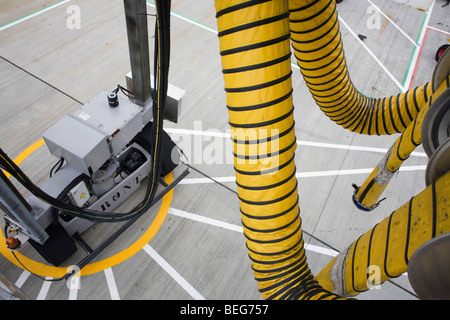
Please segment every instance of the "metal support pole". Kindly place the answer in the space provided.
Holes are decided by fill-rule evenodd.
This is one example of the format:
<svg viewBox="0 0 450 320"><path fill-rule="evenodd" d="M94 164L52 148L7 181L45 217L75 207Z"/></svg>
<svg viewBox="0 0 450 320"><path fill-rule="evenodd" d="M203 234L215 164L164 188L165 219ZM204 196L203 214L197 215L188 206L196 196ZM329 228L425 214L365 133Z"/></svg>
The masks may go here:
<svg viewBox="0 0 450 320"><path fill-rule="evenodd" d="M1 170L0 173L0 208L4 210L6 215L10 218L10 220L18 224L25 229L29 236L38 243L43 244L49 237L44 228L35 219L32 213L32 210L30 206L11 182Z"/></svg>
<svg viewBox="0 0 450 320"><path fill-rule="evenodd" d="M124 0L125 15L127 28L129 50L133 85L133 91L136 104L145 107L151 102L151 90L149 50L148 34L147 15L147 5L145 0Z"/></svg>

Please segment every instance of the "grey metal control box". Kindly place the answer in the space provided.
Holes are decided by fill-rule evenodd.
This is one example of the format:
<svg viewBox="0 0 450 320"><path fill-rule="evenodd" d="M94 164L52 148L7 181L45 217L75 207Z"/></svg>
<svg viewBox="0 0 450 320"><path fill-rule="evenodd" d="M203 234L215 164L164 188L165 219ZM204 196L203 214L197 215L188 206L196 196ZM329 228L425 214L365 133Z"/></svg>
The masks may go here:
<svg viewBox="0 0 450 320"><path fill-rule="evenodd" d="M57 157L61 157L65 158L68 164L74 168L88 175L96 171L109 159L114 155L120 152L142 129L144 124L141 112L142 108L126 99L118 97L118 106L110 108L107 97L109 92L102 91L80 109L64 117L44 132L43 135L44 140L51 154Z"/></svg>

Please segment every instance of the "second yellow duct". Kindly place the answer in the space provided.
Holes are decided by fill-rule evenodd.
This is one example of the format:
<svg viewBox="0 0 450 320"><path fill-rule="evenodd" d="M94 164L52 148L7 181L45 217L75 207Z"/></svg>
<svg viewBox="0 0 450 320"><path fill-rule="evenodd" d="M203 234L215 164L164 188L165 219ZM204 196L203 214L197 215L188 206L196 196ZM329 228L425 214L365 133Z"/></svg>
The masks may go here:
<svg viewBox="0 0 450 320"><path fill-rule="evenodd" d="M431 96L429 100L418 114L413 122L409 124L407 128L399 137L391 148L371 173L362 186L357 188L353 197L354 204L362 210L369 211L377 207L379 203L379 198L386 188L391 178L400 168L405 161L422 141L422 133L421 131L425 116L432 104L445 92L450 89L450 75Z"/></svg>
<svg viewBox="0 0 450 320"><path fill-rule="evenodd" d="M370 98L359 92L352 82L347 67L342 41L335 0L289 0L290 20L290 28L292 44L297 61L304 79L317 104L326 115L335 122L345 128L361 134L374 135L382 135L400 133L412 122L417 114L427 101L432 92L431 83L426 84L408 92L386 98Z"/></svg>

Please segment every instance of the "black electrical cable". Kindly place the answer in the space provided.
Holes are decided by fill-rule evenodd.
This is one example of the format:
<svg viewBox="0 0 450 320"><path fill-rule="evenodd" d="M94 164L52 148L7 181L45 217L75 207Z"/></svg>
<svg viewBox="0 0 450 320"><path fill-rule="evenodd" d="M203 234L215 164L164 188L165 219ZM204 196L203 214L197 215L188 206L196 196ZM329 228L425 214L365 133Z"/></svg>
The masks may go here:
<svg viewBox="0 0 450 320"><path fill-rule="evenodd" d="M0 166L8 172L14 177L27 189L34 195L42 201L43 201L55 208L71 215L90 220L100 222L112 222L128 220L134 216L134 215L142 213L147 206L147 201L145 205L140 204L135 209L128 213L123 213L109 214L101 212L80 208L68 203L64 203L52 197L35 185L11 159L0 149Z"/></svg>
<svg viewBox="0 0 450 320"><path fill-rule="evenodd" d="M156 16L155 52L154 76L155 82L154 88L156 100L153 109L153 116L154 124L151 129L152 134L151 153L153 157L152 170L152 180L150 184L150 197L154 197L156 191L155 187L158 183L162 167L162 131L164 115L164 109L167 96L170 52L170 9L171 1L163 1L159 0L155 2Z"/></svg>
<svg viewBox="0 0 450 320"><path fill-rule="evenodd" d="M64 95L81 105L83 105L83 103L79 100L67 93L58 88L46 81L32 73L23 68L9 60L2 56L0 56L0 58L7 62L13 66L21 70L39 81L40 81L45 84Z"/></svg>
<svg viewBox="0 0 450 320"><path fill-rule="evenodd" d="M227 186L210 176L198 169L194 167L190 164L188 163L189 161L188 157L186 155L182 149L177 145L176 146L176 147L180 152L182 156L186 159L186 162L180 161L189 168L192 169L200 174L228 190L236 195L238 195L237 191L233 190Z"/></svg>
<svg viewBox="0 0 450 320"><path fill-rule="evenodd" d="M31 274L44 281L51 282L56 282L69 279L70 277L76 273L75 270L72 271L62 277L58 278L46 278L34 273L25 266L18 258L14 252L15 251L11 251L12 254L19 264L27 271L31 273Z"/></svg>
<svg viewBox="0 0 450 320"><path fill-rule="evenodd" d="M134 93L131 91L125 88L119 84L118 84L116 89L112 91L115 93L118 93L119 90L126 96L129 98L133 99L134 97Z"/></svg>
<svg viewBox="0 0 450 320"><path fill-rule="evenodd" d="M14 251L15 250L11 250L11 252L14 257L17 261L25 270L29 272L33 275L44 281L53 282L61 281L62 280L67 279L75 273L71 273L67 274L60 278L54 278L50 279L42 277L41 276L37 274L32 272L31 270L27 268L17 256ZM4 237L7 238L8 231L7 230L9 226L10 228L9 221L5 219L5 225L3 230L4 234Z"/></svg>
<svg viewBox="0 0 450 320"><path fill-rule="evenodd" d="M62 156L55 165L51 168L49 176L52 177L54 173L58 172L61 168L65 160Z"/></svg>

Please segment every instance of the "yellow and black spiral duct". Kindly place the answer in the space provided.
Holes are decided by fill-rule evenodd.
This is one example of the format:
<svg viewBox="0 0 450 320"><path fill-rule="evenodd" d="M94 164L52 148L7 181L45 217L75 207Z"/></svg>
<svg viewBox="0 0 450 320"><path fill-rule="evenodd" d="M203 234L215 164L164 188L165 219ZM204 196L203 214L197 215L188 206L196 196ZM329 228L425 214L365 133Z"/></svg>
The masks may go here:
<svg viewBox="0 0 450 320"><path fill-rule="evenodd" d="M291 41L295 56L304 79L311 93L321 110L336 123L347 129L361 134L374 135L383 135L405 132L361 186L356 188L353 198L355 204L360 210L371 211L379 205L378 199L389 183L391 178L414 149L421 143L420 134L420 123L426 113L421 110L430 106L429 100L433 92L431 82L404 93L386 98L370 98L359 92L352 82L347 68L335 0L289 0ZM408 135L414 135L411 139ZM438 95L434 94L435 100Z"/></svg>
<svg viewBox="0 0 450 320"><path fill-rule="evenodd" d="M223 71L234 153L236 178L245 237L252 266L262 296L267 299L276 299L337 298L337 296L321 288L315 280L306 262L302 236L294 158L296 139L294 128L290 52L289 14L287 1L269 1L265 0L241 1L224 1L216 0L216 4L218 31Z"/></svg>
<svg viewBox="0 0 450 320"><path fill-rule="evenodd" d="M379 198L386 188L393 175L399 170L404 161L408 159L411 154L422 142L422 126L426 114L434 102L446 92L450 87L450 75L430 97L428 101L418 114L415 119L398 138L393 145L368 177L361 187L357 187L353 196L353 201L358 208L365 211L370 211L377 207L379 203Z"/></svg>
<svg viewBox="0 0 450 320"><path fill-rule="evenodd" d="M405 130L425 105L432 92L428 84L407 93L386 99L371 99L360 94L351 83L345 63L334 0L215 0L220 51L234 155L234 164L243 228L250 260L259 289L264 299L339 299L368 289L359 283L367 283L367 263L387 266L382 281L405 271L405 261L397 258L399 248L408 248L403 257L408 258L415 248L435 235L450 232L449 207L449 175L442 177L407 204L396 211L385 221L376 226L370 234L362 236L354 245L340 255L315 278L307 264L302 233L294 154L296 149L291 62L291 38L299 64L312 93L320 107L336 122L353 131L369 134L389 134ZM346 274L338 281L345 282L344 291L338 288L332 274L335 265Z"/></svg>
<svg viewBox="0 0 450 320"><path fill-rule="evenodd" d="M370 98L359 92L352 82L347 68L335 0L289 0L291 41L295 56L306 84L319 107L333 121L345 128L361 134L374 135L382 135L400 133L412 122L417 114L424 106L432 92L431 82L410 91L386 98Z"/></svg>
<svg viewBox="0 0 450 320"><path fill-rule="evenodd" d="M424 190L360 237L345 250L344 250L317 274L316 279L325 288L343 296L354 296L386 281L404 274L407 270L409 261L414 252L422 245L434 238L450 232L450 172L448 172L431 184ZM372 275L375 282L369 281Z"/></svg>

